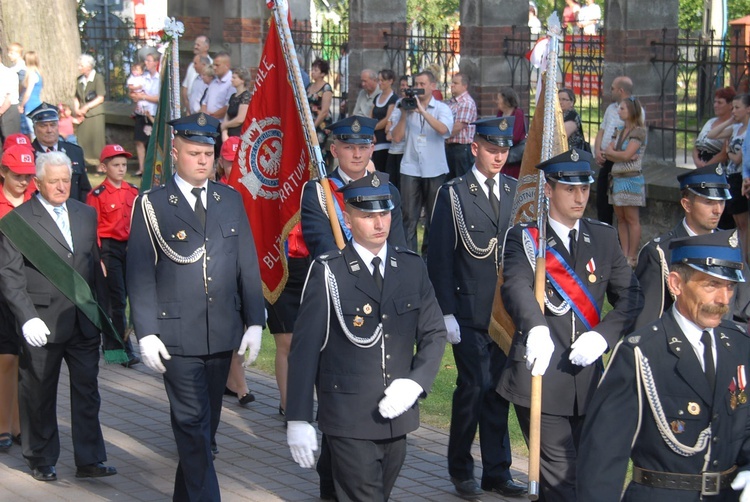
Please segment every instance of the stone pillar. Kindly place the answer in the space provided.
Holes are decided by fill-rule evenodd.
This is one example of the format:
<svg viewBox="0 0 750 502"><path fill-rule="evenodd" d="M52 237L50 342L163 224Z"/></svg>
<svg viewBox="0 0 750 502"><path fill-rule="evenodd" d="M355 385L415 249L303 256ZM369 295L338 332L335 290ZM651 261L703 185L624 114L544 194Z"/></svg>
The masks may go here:
<svg viewBox="0 0 750 502"><path fill-rule="evenodd" d="M528 38L528 0L462 0L460 8L460 18L461 50L460 71L468 74L472 83L469 90L476 102L480 116L495 115L497 109L494 100L499 88L512 85L511 67L519 61L510 61L504 54L506 39L515 36L512 27L516 25L515 38L524 33L524 38ZM528 91L526 87L515 86L519 93L524 110L528 113ZM517 68L516 72L528 72L528 62L524 59Z"/></svg>
<svg viewBox="0 0 750 502"><path fill-rule="evenodd" d="M349 23L349 97L348 101L349 113L353 110L360 87L360 74L362 70L368 68L376 71L388 67L388 62L384 49L384 32L404 33L406 26L406 0L350 0Z"/></svg>
<svg viewBox="0 0 750 502"><path fill-rule="evenodd" d="M678 33L677 25L679 4L678 0L610 0L605 11L605 60L602 85L605 95L602 106L609 105L608 90L615 77L625 75L631 78L634 84L634 93L639 99L646 112L647 125L671 129L675 126L676 86L676 75L673 69L671 73L661 70L663 66L651 64L653 42L676 42ZM653 154L649 160L661 160L663 152L665 159L671 161L676 147L674 134L670 131L662 130L650 130L647 151Z"/></svg>
<svg viewBox="0 0 750 502"><path fill-rule="evenodd" d="M226 50L231 56L233 65L249 68L253 70L257 68L269 28L268 20L272 14L264 1L222 0L214 0L210 2L198 2L187 0L170 0L169 14L184 22L186 30L180 45L181 53L181 63L187 66L192 58L192 48L195 37L202 34L209 35L211 42L211 54ZM310 22L310 0L288 0L294 20Z"/></svg>

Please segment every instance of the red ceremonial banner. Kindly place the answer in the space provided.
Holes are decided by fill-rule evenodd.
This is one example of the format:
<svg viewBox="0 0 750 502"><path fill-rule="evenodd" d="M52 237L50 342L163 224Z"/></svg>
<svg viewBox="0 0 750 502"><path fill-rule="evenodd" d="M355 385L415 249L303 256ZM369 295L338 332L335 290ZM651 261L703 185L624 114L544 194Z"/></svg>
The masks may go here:
<svg viewBox="0 0 750 502"><path fill-rule="evenodd" d="M288 271L285 249L285 242L290 231L299 220L300 201L303 184L309 180L313 169L292 84L275 22L273 17L257 73L252 98L242 130L241 143L229 179L229 184L241 193L252 230L258 257L265 298L272 304L277 300L287 281Z"/></svg>

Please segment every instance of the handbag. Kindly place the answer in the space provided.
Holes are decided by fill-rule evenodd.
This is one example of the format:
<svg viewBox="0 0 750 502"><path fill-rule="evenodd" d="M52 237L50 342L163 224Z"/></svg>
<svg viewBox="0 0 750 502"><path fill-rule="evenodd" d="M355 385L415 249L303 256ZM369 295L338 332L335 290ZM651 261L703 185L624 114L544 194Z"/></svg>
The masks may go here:
<svg viewBox="0 0 750 502"><path fill-rule="evenodd" d="M522 161L526 143L526 138L517 143L514 143L510 148L506 164L517 164Z"/></svg>
<svg viewBox="0 0 750 502"><path fill-rule="evenodd" d="M95 91L91 91L85 95L85 102L88 103L92 101L97 97L97 93Z"/></svg>
<svg viewBox="0 0 750 502"><path fill-rule="evenodd" d="M640 159L636 160L631 160L623 162L614 162L612 166L611 173L613 176L618 175L639 174L641 171L641 164Z"/></svg>

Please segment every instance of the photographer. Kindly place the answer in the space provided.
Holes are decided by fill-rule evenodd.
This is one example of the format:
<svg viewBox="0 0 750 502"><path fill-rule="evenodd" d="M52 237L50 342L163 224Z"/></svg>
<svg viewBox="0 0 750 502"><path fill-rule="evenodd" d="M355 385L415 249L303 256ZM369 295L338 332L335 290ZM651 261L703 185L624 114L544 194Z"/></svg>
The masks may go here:
<svg viewBox="0 0 750 502"><path fill-rule="evenodd" d="M432 94L436 87L436 78L430 71L421 71L414 79L414 87L407 89L398 109L394 110L394 115L398 115L398 119L391 117L396 124L392 132L393 140L397 142L405 139L406 145L401 165L401 187L403 216L407 242L410 249L417 251L417 225L423 206L427 214L421 252L425 254L427 250L431 211L438 190L445 180L448 169L444 144L453 129L453 115L447 105L433 98Z"/></svg>

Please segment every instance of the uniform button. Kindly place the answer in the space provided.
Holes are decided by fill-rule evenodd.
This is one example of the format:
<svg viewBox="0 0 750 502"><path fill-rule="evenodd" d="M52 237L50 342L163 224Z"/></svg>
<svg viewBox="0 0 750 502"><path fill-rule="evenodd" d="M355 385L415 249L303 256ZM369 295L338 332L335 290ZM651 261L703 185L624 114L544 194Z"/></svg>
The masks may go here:
<svg viewBox="0 0 750 502"><path fill-rule="evenodd" d="M714 460L712 463L713 466L716 467L719 465L719 461L718 460Z"/></svg>
<svg viewBox="0 0 750 502"><path fill-rule="evenodd" d="M389 334L385 334L384 337L385 339L389 339L390 334L389 336Z"/></svg>
<svg viewBox="0 0 750 502"><path fill-rule="evenodd" d="M713 437L713 441L714 443L718 443L719 439L718 437Z"/></svg>
<svg viewBox="0 0 750 502"><path fill-rule="evenodd" d="M212 281L212 279L213 278L209 277L208 276L207 281Z"/></svg>
<svg viewBox="0 0 750 502"><path fill-rule="evenodd" d="M233 228L232 227L231 232L235 232L235 229Z"/></svg>
<svg viewBox="0 0 750 502"><path fill-rule="evenodd" d="M338 389L338 385L336 384L334 384L333 388L336 389Z"/></svg>
<svg viewBox="0 0 750 502"><path fill-rule="evenodd" d="M411 306L411 305L409 302L407 305L407 308L410 308Z"/></svg>
<svg viewBox="0 0 750 502"><path fill-rule="evenodd" d="M213 302L213 298L211 297L209 297L208 300L209 303L212 303Z"/></svg>
<svg viewBox="0 0 750 502"><path fill-rule="evenodd" d="M388 374L386 375L389 380L391 378L391 374Z"/></svg>
<svg viewBox="0 0 750 502"><path fill-rule="evenodd" d="M684 414L683 410L679 410L678 413L678 415L682 416Z"/></svg>
<svg viewBox="0 0 750 502"><path fill-rule="evenodd" d="M382 317L383 320L387 320L388 319L388 315L387 314L383 314Z"/></svg>
<svg viewBox="0 0 750 502"><path fill-rule="evenodd" d="M713 416L712 420L715 421L719 420L719 416L716 412Z"/></svg>
<svg viewBox="0 0 750 502"><path fill-rule="evenodd" d="M210 261L211 259L211 257L209 256L205 258L207 259L205 260Z"/></svg>
<svg viewBox="0 0 750 502"><path fill-rule="evenodd" d="M390 355L388 355L390 354L386 355L386 359L389 360L390 359Z"/></svg>
<svg viewBox="0 0 750 502"><path fill-rule="evenodd" d="M166 312L162 312L162 316L166 316L167 315Z"/></svg>
<svg viewBox="0 0 750 502"><path fill-rule="evenodd" d="M70 254L69 252L67 255L68 258L71 258L72 256L71 252Z"/></svg>
<svg viewBox="0 0 750 502"><path fill-rule="evenodd" d="M172 233L171 238L174 239L175 237L174 233L173 235Z"/></svg>

